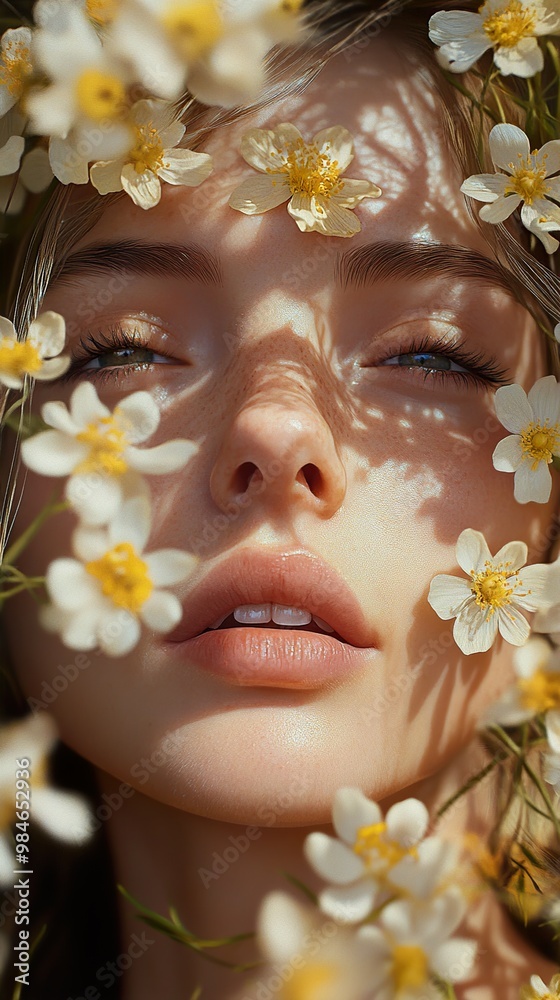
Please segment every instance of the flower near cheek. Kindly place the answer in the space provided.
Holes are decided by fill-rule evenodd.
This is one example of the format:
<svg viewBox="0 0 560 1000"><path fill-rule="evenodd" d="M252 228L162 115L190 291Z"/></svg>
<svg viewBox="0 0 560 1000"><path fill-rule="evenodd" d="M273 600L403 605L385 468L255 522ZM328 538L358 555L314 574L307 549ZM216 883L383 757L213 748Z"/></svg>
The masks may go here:
<svg viewBox="0 0 560 1000"><path fill-rule="evenodd" d="M442 996L442 990L434 981L434 975L447 982L463 982L470 977L476 954L476 943L473 939L451 937L465 914L465 901L460 892L451 889L437 898L425 903L418 903L401 900L390 903L381 913L377 925L361 926L357 932L357 937L370 946L377 973L375 1000L436 1000Z"/></svg>
<svg viewBox="0 0 560 1000"><path fill-rule="evenodd" d="M23 868L26 862L21 863L24 854L28 862L27 852L18 848L17 859L9 828L18 820L20 831L27 832L27 823L34 820L50 835L67 842L78 844L85 842L90 837L91 819L90 809L81 795L49 787L47 758L58 739L56 726L52 717L43 711L0 728L0 884L13 884L13 868ZM16 803L15 792L18 788L23 790ZM16 816L16 807L20 815L28 813L27 819L23 816L21 820ZM20 768L17 761L28 762ZM29 796L24 795L29 785ZM19 778L21 785L15 784ZM21 843L27 842L21 837Z"/></svg>
<svg viewBox="0 0 560 1000"><path fill-rule="evenodd" d="M361 942L355 933L325 920L315 909L297 902L284 892L276 891L268 894L262 901L257 919L257 939L259 948L267 963L267 968L259 970L259 979L235 995L235 1000L255 1000L263 995L263 982L275 980L281 983L274 991L275 1000L351 1000L361 1000L370 995L371 984L375 976L375 967L367 942Z"/></svg>
<svg viewBox="0 0 560 1000"><path fill-rule="evenodd" d="M494 62L503 76L512 74L524 78L531 77L542 69L544 64L543 55L537 41L537 36L559 32L560 26L560 16L556 10L538 0L487 0L479 8L477 13L459 10L438 12L431 17L429 23L429 37L434 44L440 47L437 54L438 61L445 68L456 73L466 72L491 47L494 51Z"/></svg>
<svg viewBox="0 0 560 1000"><path fill-rule="evenodd" d="M234 191L229 200L231 207L247 215L261 214L288 201L287 209L301 231L308 232L315 231L329 236L350 237L361 230L361 224L351 212L364 197L379 197L382 192L377 185L367 180L346 179L341 177L353 159L353 139L349 132L340 126L326 128L315 135L310 143L306 143L298 129L290 123L282 123L272 130L250 129L241 140L241 153L245 160L262 175L248 178Z"/></svg>
<svg viewBox="0 0 560 1000"><path fill-rule="evenodd" d="M529 623L518 608L534 611L548 606L560 598L560 584L553 577L550 566L543 564L532 565L519 572L527 560L528 548L523 541L508 542L493 557L482 533L469 528L462 531L457 541L456 556L458 564L470 577L469 581L446 574L437 575L431 582L428 601L438 616L444 620L456 618L452 634L461 651L467 655L488 650L494 642L498 633L511 644L521 646L527 641L530 633Z"/></svg>
<svg viewBox="0 0 560 1000"><path fill-rule="evenodd" d="M539 149L531 151L528 137L519 127L507 123L494 125L489 136L490 151L494 165L504 172L473 175L463 182L460 189L466 195L480 201L489 203L481 208L479 215L482 220L494 224L502 223L521 205L521 220L524 226L540 239L548 253L553 253L560 243L550 235L550 228L560 228L560 207L556 202L560 201L560 177L550 176L560 172L560 140L556 139L548 142Z"/></svg>
<svg viewBox="0 0 560 1000"><path fill-rule="evenodd" d="M518 725L533 718L538 714L544 714L546 724L549 715L560 712L560 650L554 650L548 641L539 636L531 636L527 644L513 653L513 665L517 680L508 688L497 702L492 705L486 713L482 722L483 726L498 724L508 726Z"/></svg>
<svg viewBox="0 0 560 1000"><path fill-rule="evenodd" d="M35 472L48 476L69 476L65 491L66 498L85 524L98 526L106 523L114 517L123 499L137 493L145 492L141 474L165 474L182 468L198 450L198 445L185 439L175 439L151 448L138 449L136 445L145 441L156 431L160 421L159 409L149 393L143 391L134 393L124 399L111 411L100 401L93 384L84 382L75 389L71 397L69 410L61 401L49 401L41 409L42 419L53 429L40 432L22 442L22 457L25 464Z"/></svg>
<svg viewBox="0 0 560 1000"><path fill-rule="evenodd" d="M8 388L19 389L23 386L24 377L27 375L34 379L45 381L57 378L69 368L70 360L67 356L58 357L65 344L65 323L62 316L52 311L48 311L41 314L29 325L26 340L18 340L16 331L11 321L0 316L0 382Z"/></svg>
<svg viewBox="0 0 560 1000"><path fill-rule="evenodd" d="M541 977L535 975L531 976L529 984L522 987L520 993L520 1000L560 1000L560 973L553 976L547 988Z"/></svg>
<svg viewBox="0 0 560 1000"><path fill-rule="evenodd" d="M549 467L555 455L560 455L560 386L553 374L537 380L527 395L520 385L514 384L500 387L495 394L495 409L499 420L512 434L499 442L494 451L492 458L494 466L500 472L514 472L514 497L520 503L534 502L545 503L550 499L552 483Z"/></svg>
<svg viewBox="0 0 560 1000"><path fill-rule="evenodd" d="M335 884L319 893L319 905L322 911L342 923L356 923L366 918L380 901L402 894L425 898L435 891L456 858L454 847L434 837L424 839L429 817L427 809L419 800L411 798L391 806L384 820L379 805L369 799L356 787L338 789L333 802L333 825L338 839L318 831L309 834L304 843L304 853L311 867L323 878Z"/></svg>
<svg viewBox="0 0 560 1000"><path fill-rule="evenodd" d="M212 160L210 155L176 147L185 133L185 127L178 121L170 121L170 109L166 101L142 100L134 105L130 113L130 120L134 134L134 144L125 155L115 160L94 162L90 170L91 182L100 194L125 190L135 204L144 209L150 209L159 203L161 196L161 181L176 185L197 186L208 177L212 170Z"/></svg>
<svg viewBox="0 0 560 1000"><path fill-rule="evenodd" d="M79 527L73 532L72 545L76 558L59 558L50 563L46 575L46 588L52 603L43 607L40 612L41 622L47 630L59 633L63 643L71 649L90 650L99 646L107 656L117 657L129 653L140 639L140 622L157 632L165 633L171 630L181 618L182 607L176 596L160 588L180 582L190 575L198 562L198 558L176 549L164 549L144 554L151 528L150 504L146 497L135 497L124 502L106 529Z"/></svg>

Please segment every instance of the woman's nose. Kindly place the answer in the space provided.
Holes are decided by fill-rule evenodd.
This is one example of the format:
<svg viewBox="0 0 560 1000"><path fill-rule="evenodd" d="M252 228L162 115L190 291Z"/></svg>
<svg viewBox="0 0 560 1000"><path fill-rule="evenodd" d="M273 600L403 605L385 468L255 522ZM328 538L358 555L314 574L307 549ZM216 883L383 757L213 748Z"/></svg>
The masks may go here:
<svg viewBox="0 0 560 1000"><path fill-rule="evenodd" d="M270 400L248 403L238 412L226 432L210 478L210 490L215 503L224 510L232 500L257 495L258 502L269 507L270 511L286 511L290 504L305 507L322 518L330 518L340 507L346 494L346 472L340 458L329 426L315 405L304 396L298 401L291 392L289 405Z"/></svg>

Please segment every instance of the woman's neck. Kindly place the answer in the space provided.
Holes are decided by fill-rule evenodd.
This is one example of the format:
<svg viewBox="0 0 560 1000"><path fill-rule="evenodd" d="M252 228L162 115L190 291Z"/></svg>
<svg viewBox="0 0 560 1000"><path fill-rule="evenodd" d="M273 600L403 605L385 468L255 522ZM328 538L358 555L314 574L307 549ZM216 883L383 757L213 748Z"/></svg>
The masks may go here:
<svg viewBox="0 0 560 1000"><path fill-rule="evenodd" d="M308 833L318 829L333 834L331 825L289 828L266 826L247 827L210 820L161 804L136 791L124 799L118 790L120 783L104 772L98 772L99 788L113 808L108 829L117 880L141 904L168 918L170 905L178 912L184 926L200 938L215 939L253 931L262 898L275 889L298 894L281 872L288 872L317 892L324 884L304 860L303 844ZM202 1000L223 1000L244 986L253 977L209 961L138 920L133 905L120 898L121 933L120 951L105 974L122 981L122 1000L153 1000L153 996L165 996L166 1000L188 1000L198 984L202 987ZM476 938L480 949L477 980L456 989L458 1000L518 1000L519 986L538 973L547 983L558 967L534 951L511 923L492 892L488 890L470 904L467 919L457 933ZM426 803L433 817L441 804L474 772L478 750L471 747L439 774L401 792L381 805L386 809L394 802L414 795ZM487 817L491 816L492 781L480 784L475 794L458 801L440 821L437 832L446 837L460 838L468 831L487 837ZM253 939L211 950L206 953L235 965L263 960ZM480 752L480 767L485 762Z"/></svg>

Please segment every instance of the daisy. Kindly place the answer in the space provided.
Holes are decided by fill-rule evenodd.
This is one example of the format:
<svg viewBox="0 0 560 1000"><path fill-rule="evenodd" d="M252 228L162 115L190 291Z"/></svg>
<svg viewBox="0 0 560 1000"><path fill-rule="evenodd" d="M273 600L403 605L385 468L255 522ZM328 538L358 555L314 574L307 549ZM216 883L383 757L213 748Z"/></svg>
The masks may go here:
<svg viewBox="0 0 560 1000"><path fill-rule="evenodd" d="M25 94L33 73L31 50L32 33L30 28L21 27L13 29L9 29L3 33L0 44L0 117L6 114Z"/></svg>
<svg viewBox="0 0 560 1000"><path fill-rule="evenodd" d="M86 129L99 125L100 143L108 124L117 122L123 117L127 99L127 85L133 80L122 64L111 57L90 20L79 6L68 0L57 4L45 3L36 5L35 14L41 24L33 33L33 56L38 66L49 78L49 86L29 90L25 102L25 111L29 115L31 131L41 135L56 136L65 139L74 127ZM127 130L123 128L123 143L128 139Z"/></svg>
<svg viewBox="0 0 560 1000"><path fill-rule="evenodd" d="M498 633L512 645L523 645L530 635L529 621L519 612L518 607L532 611L551 603L560 587L551 574L550 565L536 564L525 568L521 577L518 573L527 560L528 548L524 542L516 541L508 543L492 556L482 533L469 528L462 531L457 541L456 556L458 564L470 577L469 581L445 574L437 575L431 582L428 601L439 617L445 620L456 618L452 635L460 649L467 655L488 650L494 642Z"/></svg>
<svg viewBox="0 0 560 1000"><path fill-rule="evenodd" d="M150 504L146 497L138 496L124 502L106 529L79 526L72 535L72 546L76 558L58 558L49 565L46 575L46 588L52 603L41 610L41 622L47 630L58 632L63 643L71 649L90 650L98 646L109 656L121 656L130 652L140 639L140 622L157 632L167 633L178 623L182 615L182 605L176 596L160 588L180 582L190 575L198 561L196 557L177 549L166 549L144 554L151 528Z"/></svg>
<svg viewBox="0 0 560 1000"><path fill-rule="evenodd" d="M553 976L547 988L541 977L535 975L531 976L529 985L522 986L520 994L520 1000L559 1000L560 996L560 973Z"/></svg>
<svg viewBox="0 0 560 1000"><path fill-rule="evenodd" d="M558 242L548 235L550 228L560 228L560 206L554 202L560 201L560 177L551 177L560 171L560 140L551 140L537 150L531 151L528 137L519 127L506 123L494 125L489 135L489 145L493 162L502 172L473 175L465 180L460 189L464 194L477 200L489 203L481 208L479 215L482 220L494 224L503 223L521 203L521 220L524 226L540 239L546 247Z"/></svg>
<svg viewBox="0 0 560 1000"><path fill-rule="evenodd" d="M310 143L305 143L299 130L291 123L282 123L272 130L251 129L241 138L241 153L244 159L259 172L260 176L247 178L232 194L228 202L231 207L248 215L261 214L288 201L287 209L301 231L315 231L331 236L350 237L361 230L361 224L351 212L364 197L380 197L382 189L368 180L340 179L354 157L352 135L344 128L337 126L324 129L315 135Z"/></svg>
<svg viewBox="0 0 560 1000"><path fill-rule="evenodd" d="M547 6L540 0L488 0L479 7L478 13L458 10L437 12L429 19L429 37L434 44L440 46L437 61L452 72L461 73L471 68L484 52L491 48L494 50L494 61L502 75L515 75L527 78L542 70L544 64L543 55L537 40L538 36L559 32L560 24L560 15Z"/></svg>
<svg viewBox="0 0 560 1000"><path fill-rule="evenodd" d="M560 455L560 386L553 374L537 380L527 395L520 385L515 384L499 387L494 396L496 413L500 421L512 434L499 442L494 451L492 458L494 466L499 472L514 472L514 497L520 504L531 501L547 503L551 495L552 479L549 469L554 455Z"/></svg>
<svg viewBox="0 0 560 1000"><path fill-rule="evenodd" d="M25 340L18 340L14 324L6 317L0 317L0 382L8 388L21 389L26 375L38 380L47 381L57 378L69 368L70 360L67 356L58 357L65 344L65 323L62 316L52 311L48 311L41 314L31 323Z"/></svg>
<svg viewBox="0 0 560 1000"><path fill-rule="evenodd" d="M49 476L69 476L65 491L66 498L84 523L97 526L105 523L113 517L125 497L144 492L141 474L165 474L182 468L198 450L198 445L185 439L175 439L151 448L136 448L155 432L160 422L160 414L157 405L148 392L136 392L125 398L111 412L99 399L92 383L84 382L75 389L71 396L69 410L61 401L48 401L41 409L42 419L53 429L39 432L21 443L23 462L36 473Z"/></svg>
<svg viewBox="0 0 560 1000"><path fill-rule="evenodd" d="M49 787L47 780L47 758L58 739L55 720L44 711L4 726L0 730L0 884L13 884L13 869L29 863L27 852L20 849L16 852L11 832L12 825L17 822L16 833L26 834L29 820L36 821L50 835L67 842L78 844L85 842L90 835L91 817L89 808L81 795ZM20 817L16 817L16 782L19 778L24 783L19 786L25 792L28 783L30 789L29 802L23 796L17 800ZM17 761L27 760L28 764L20 768ZM28 843L22 835L19 842Z"/></svg>
<svg viewBox="0 0 560 1000"><path fill-rule="evenodd" d="M370 946L377 973L375 1000L436 1000L441 997L441 991L433 981L434 974L446 982L463 982L469 978L474 964L477 944L471 939L451 937L464 915L465 905L462 895L451 890L427 903L419 904L406 901L396 901L387 905L379 916L377 925L361 926L357 932L357 937Z"/></svg>
<svg viewBox="0 0 560 1000"><path fill-rule="evenodd" d="M148 209L158 204L161 197L161 180L176 185L196 186L206 179L212 171L212 160L210 155L177 148L185 132L185 125L171 119L170 106L166 101L142 100L134 105L130 113L130 121L134 129L134 144L124 157L114 160L94 163L90 171L91 181L100 194L124 190L138 206Z"/></svg>
<svg viewBox="0 0 560 1000"><path fill-rule="evenodd" d="M267 964L259 969L259 978L236 995L236 1000L256 1000L264 995L280 1000L308 999L318 1000L366 1000L371 996L371 985L376 973L368 943L360 941L354 933L328 922L314 909L297 902L284 892L274 891L265 896L257 917L257 942Z"/></svg>
<svg viewBox="0 0 560 1000"><path fill-rule="evenodd" d="M494 724L513 726L518 725L533 718L538 714L546 713L545 718L546 723L549 714L560 711L560 650L554 650L548 641L539 636L532 636L522 648L513 651L513 664L516 677L515 683L508 688L501 697L485 714L482 726Z"/></svg>
<svg viewBox="0 0 560 1000"><path fill-rule="evenodd" d="M429 820L427 808L418 800L411 798L391 806L384 820L379 806L370 800L356 787L338 789L333 802L333 824L337 838L318 831L308 835L304 843L304 854L311 867L323 878L335 884L319 893L319 905L322 911L342 923L353 923L366 919L383 894L385 899L405 891L421 896L428 896L454 860L454 852L450 855L447 845L435 838L423 840Z"/></svg>

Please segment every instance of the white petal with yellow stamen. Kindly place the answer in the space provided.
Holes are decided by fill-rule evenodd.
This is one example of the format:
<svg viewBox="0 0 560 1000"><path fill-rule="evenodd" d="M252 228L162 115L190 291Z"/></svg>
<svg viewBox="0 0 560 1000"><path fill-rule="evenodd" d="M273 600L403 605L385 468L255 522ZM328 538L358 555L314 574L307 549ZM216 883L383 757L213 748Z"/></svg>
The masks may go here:
<svg viewBox="0 0 560 1000"><path fill-rule="evenodd" d="M503 76L511 74L526 78L534 75L543 68L543 56L537 41L539 35L557 33L560 29L560 17L556 8L539 0L488 0L479 7L478 13L458 10L438 12L431 17L429 23L429 37L438 48L438 61L447 69L456 73L466 72L489 48L494 50L494 61Z"/></svg>
<svg viewBox="0 0 560 1000"><path fill-rule="evenodd" d="M66 371L70 363L70 358L63 356L58 356L64 345L65 339L65 323L62 315L50 311L41 314L30 325L26 339L18 340L16 330L10 320L0 316L0 382L9 388L18 389L22 387L25 376L45 381L57 378Z"/></svg>
<svg viewBox="0 0 560 1000"><path fill-rule="evenodd" d="M0 117L4 116L15 104L23 98L33 73L33 66L31 52L32 33L30 28L23 27L13 29L9 29L3 33L0 45Z"/></svg>
<svg viewBox="0 0 560 1000"><path fill-rule="evenodd" d="M298 129L290 123L282 123L272 130L251 129L243 136L240 149L245 161L266 177L248 178L237 187L229 199L229 206L247 215L261 214L287 201L287 210L301 231L315 231L331 236L350 237L361 230L361 224L352 211L364 197L380 197L381 189L371 181L347 179L341 177L353 158L353 140L351 134L340 126L329 127L316 134L310 143L306 143Z"/></svg>
<svg viewBox="0 0 560 1000"><path fill-rule="evenodd" d="M549 468L554 456L560 454L560 385L554 376L550 375L537 380L527 395L519 384L500 387L495 394L495 408L499 421L513 434L499 441L493 453L493 464L498 471L514 473L514 497L520 503L534 502L547 503L550 497L552 486L552 480Z"/></svg>
<svg viewBox="0 0 560 1000"><path fill-rule="evenodd" d="M157 430L160 420L159 408L148 392L138 392L125 397L111 412L99 399L94 386L86 381L75 389L71 396L69 410L60 400L45 403L41 412L43 419L52 429L35 434L22 443L22 458L27 467L44 476L69 476L64 494L84 523L93 526L106 524L115 515L124 499L147 490L141 478L145 474L164 475L182 468L198 451L198 445L185 439L168 441L151 448L137 448Z"/></svg>
<svg viewBox="0 0 560 1000"><path fill-rule="evenodd" d="M551 140L538 149L531 151L527 135L518 127L508 123L501 123L493 127L489 136L489 144L493 163L503 173L473 175L465 180L461 186L461 191L468 196L487 203L480 210L480 218L494 225L504 221L521 205L521 220L524 226L540 238L546 248L556 241L548 235L551 229L560 229L560 178L552 176L560 171L560 140Z"/></svg>
<svg viewBox="0 0 560 1000"><path fill-rule="evenodd" d="M55 559L48 568L46 575L46 588L52 604L47 612L42 613L41 620L49 630L58 632L63 642L71 648L88 649L98 646L109 656L122 656L130 652L139 641L141 624L162 633L170 631L181 619L182 607L176 596L160 588L182 581L191 574L198 560L186 552L174 549L164 549L149 553L144 552L151 529L150 505L146 497L135 497L124 502L106 530L80 527L74 532L72 542L75 558Z"/></svg>
<svg viewBox="0 0 560 1000"><path fill-rule="evenodd" d="M134 133L134 141L126 155L114 160L96 162L91 168L90 175L92 183L101 194L124 190L138 206L148 210L158 204L161 197L161 180L174 185L196 186L206 179L212 170L212 159L208 154L195 152L177 147L185 132L185 126L173 119L172 109L166 101L140 100L131 110L129 120Z"/></svg>
<svg viewBox="0 0 560 1000"><path fill-rule="evenodd" d="M470 577L470 581L440 573L431 581L428 602L441 619L456 618L453 633L457 645L467 655L488 650L496 639L498 633L512 645L523 645L529 637L530 625L518 609L533 611L546 607L560 599L560 582L555 580L551 565L537 564L522 568L527 558L528 551L525 543L518 541L507 543L492 557L482 533L466 528L459 536L456 549L456 557L459 564Z"/></svg>
<svg viewBox="0 0 560 1000"><path fill-rule="evenodd" d="M482 721L481 726L496 724L511 726L530 720L538 714L544 714L545 721L556 712L560 711L560 651L553 649L549 642L540 636L533 635L525 646L514 652L513 663L516 676L516 680L488 710Z"/></svg>

